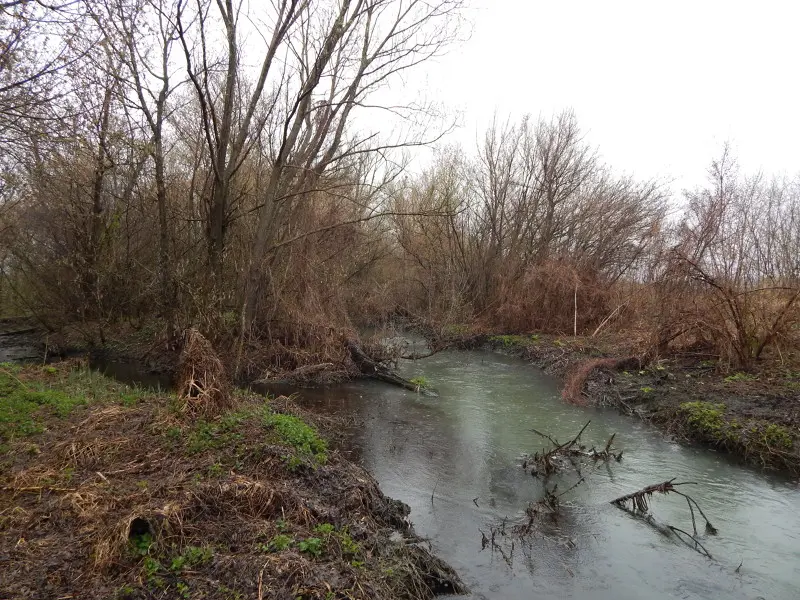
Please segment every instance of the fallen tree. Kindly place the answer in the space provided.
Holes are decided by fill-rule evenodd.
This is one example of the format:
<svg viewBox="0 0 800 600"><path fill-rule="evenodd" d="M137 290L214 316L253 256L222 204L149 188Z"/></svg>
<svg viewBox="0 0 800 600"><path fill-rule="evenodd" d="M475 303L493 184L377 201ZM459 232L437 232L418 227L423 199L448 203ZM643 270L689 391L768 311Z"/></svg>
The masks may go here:
<svg viewBox="0 0 800 600"><path fill-rule="evenodd" d="M387 365L386 361L369 356L358 343L351 339L346 340L346 346L353 362L363 376L401 387L414 392L435 395L434 391L402 377Z"/></svg>

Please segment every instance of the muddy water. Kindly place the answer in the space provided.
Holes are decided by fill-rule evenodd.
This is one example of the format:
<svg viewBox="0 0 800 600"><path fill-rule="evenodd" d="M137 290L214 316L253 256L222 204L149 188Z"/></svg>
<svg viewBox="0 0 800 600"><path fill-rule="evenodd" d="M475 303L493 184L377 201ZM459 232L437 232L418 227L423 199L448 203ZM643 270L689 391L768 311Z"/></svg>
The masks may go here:
<svg viewBox="0 0 800 600"><path fill-rule="evenodd" d="M351 432L354 451L388 494L409 504L417 533L429 539L434 550L457 569L472 590L472 598L561 598L590 599L693 598L800 599L800 490L794 482L772 478L737 465L717 453L678 446L644 424L612 412L565 405L559 398L555 381L521 361L493 353L446 352L422 361L400 365L406 377L424 376L438 389L439 397L427 397L376 383L359 382L336 388L303 392L304 403L320 410L350 414L361 424ZM534 427L564 441L571 438L587 420L593 421L583 438L601 446L614 431L625 456L621 463L583 471L589 481L571 492L560 525L534 537L526 547L516 543L510 566L498 553L482 548L480 529L488 533L491 524L518 517L529 501L541 498L542 484L521 470L519 454L541 448L543 441L529 430ZM689 490L719 530L718 536L700 538L715 559L711 560L607 503L610 499L672 477L700 483ZM691 521L685 501L677 496L655 496L651 505L657 522L691 530ZM557 481L563 491L576 480L572 475Z"/></svg>

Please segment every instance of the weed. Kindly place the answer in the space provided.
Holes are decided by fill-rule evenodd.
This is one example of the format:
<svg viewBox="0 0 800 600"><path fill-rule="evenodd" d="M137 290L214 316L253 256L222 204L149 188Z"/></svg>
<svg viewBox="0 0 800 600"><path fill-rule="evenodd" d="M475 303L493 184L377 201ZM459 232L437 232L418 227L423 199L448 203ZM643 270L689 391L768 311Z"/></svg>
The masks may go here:
<svg viewBox="0 0 800 600"><path fill-rule="evenodd" d="M224 585L219 585L219 591L225 600L244 600L245 596L240 592L234 589L228 587Z"/></svg>
<svg viewBox="0 0 800 600"><path fill-rule="evenodd" d="M218 478L222 476L224 472L223 467L221 463L216 462L209 466L207 470L208 476L214 478Z"/></svg>
<svg viewBox="0 0 800 600"><path fill-rule="evenodd" d="M755 381L759 378L753 375L741 372L736 373L731 375L724 378L724 382L740 382Z"/></svg>
<svg viewBox="0 0 800 600"><path fill-rule="evenodd" d="M721 403L715 404L700 401L684 403L680 405L680 410L686 413L688 423L696 430L714 439L718 439L724 437L722 434L726 424L724 416L725 405Z"/></svg>
<svg viewBox="0 0 800 600"><path fill-rule="evenodd" d="M320 538L316 537L313 537L300 541L297 546L299 551L316 557L320 557L324 550L324 541Z"/></svg>
<svg viewBox="0 0 800 600"><path fill-rule="evenodd" d="M293 447L301 454L314 456L318 463L323 464L327 461L327 442L319 436L316 430L295 416L279 413L267 413L264 418L264 424L275 429L283 442Z"/></svg>
<svg viewBox="0 0 800 600"><path fill-rule="evenodd" d="M640 391L645 394L648 394L653 392L654 390L654 388L648 386L644 386L640 388Z"/></svg>
<svg viewBox="0 0 800 600"><path fill-rule="evenodd" d="M277 534L270 541L265 544L260 544L257 546L258 550L266 552L280 552L289 548L293 542L293 540L290 536L283 534Z"/></svg>
<svg viewBox="0 0 800 600"><path fill-rule="evenodd" d="M135 553L141 556L147 556L153 543L153 539L150 533L136 535L131 537L130 542Z"/></svg>
<svg viewBox="0 0 800 600"><path fill-rule="evenodd" d="M190 590L188 585L182 582L178 582L176 585L176 589L179 594L182 598L190 598Z"/></svg>
<svg viewBox="0 0 800 600"><path fill-rule="evenodd" d="M793 446L793 438L789 431L784 427L774 424L768 424L759 431L762 443L769 447L787 451L791 450Z"/></svg>
<svg viewBox="0 0 800 600"><path fill-rule="evenodd" d="M346 528L339 532L338 537L341 547L342 553L345 555L355 557L359 556L361 552L361 546L357 542L353 540Z"/></svg>
<svg viewBox="0 0 800 600"><path fill-rule="evenodd" d="M315 527L313 531L323 536L328 537L335 531L335 527L329 523L323 523Z"/></svg>
<svg viewBox="0 0 800 600"><path fill-rule="evenodd" d="M49 389L39 382L25 384L11 371L3 367L0 371L0 439L8 439L19 436L37 433L43 429L40 419L43 413L49 412L63 418L69 415L74 408L85 403L85 399L72 396L60 390Z"/></svg>
<svg viewBox="0 0 800 600"><path fill-rule="evenodd" d="M240 412L233 412L225 415L219 419L214 421L199 420L188 434L187 441L187 449L190 454L197 454L209 450L222 448L234 444L243 438L238 431L239 426L247 419L248 415Z"/></svg>
<svg viewBox="0 0 800 600"><path fill-rule="evenodd" d="M213 557L213 550L207 546L200 547L196 546L187 546L181 554L173 559L170 566L171 571L178 573L187 568L194 568L208 563Z"/></svg>
<svg viewBox="0 0 800 600"><path fill-rule="evenodd" d="M410 383L416 386L418 390L428 388L429 384L428 379L423 376L419 376L409 380Z"/></svg>
<svg viewBox="0 0 800 600"><path fill-rule="evenodd" d="M146 580L151 581L155 578L158 572L162 569L162 565L157 559L153 557L147 556L144 560L142 564L144 575Z"/></svg>

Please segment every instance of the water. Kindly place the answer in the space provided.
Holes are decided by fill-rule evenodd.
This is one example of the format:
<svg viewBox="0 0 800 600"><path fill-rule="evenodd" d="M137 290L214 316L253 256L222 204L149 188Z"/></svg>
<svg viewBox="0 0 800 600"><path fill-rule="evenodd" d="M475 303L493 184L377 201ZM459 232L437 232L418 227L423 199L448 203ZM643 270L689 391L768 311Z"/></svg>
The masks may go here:
<svg viewBox="0 0 800 600"><path fill-rule="evenodd" d="M402 364L400 370L408 377L424 375L439 392L438 398L419 395L367 380L329 389L302 391L303 402L320 410L349 414L362 423L351 432L354 451L368 470L376 477L385 493L409 504L417 533L430 540L433 550L455 568L472 590L472 598L680 599L800 599L800 492L795 483L757 473L711 451L678 446L644 423L611 411L570 406L560 400L556 382L525 362L493 353L443 352L423 361ZM533 452L546 444L529 429L535 428L563 441L571 439L591 419L583 440L601 446L616 431L615 446L624 450L623 462L584 469L587 481L563 498L571 498L559 525L534 536L524 555L518 541L511 566L496 552L481 548L481 533L506 517L515 520L530 501L541 498L542 483L521 470L519 458L522 452ZM720 533L700 539L715 559L711 560L608 503L611 499L672 477L700 483L683 489L697 500ZM658 522L692 530L686 501L677 496L654 496L651 507ZM568 488L577 478L571 474L558 479L560 490Z"/></svg>

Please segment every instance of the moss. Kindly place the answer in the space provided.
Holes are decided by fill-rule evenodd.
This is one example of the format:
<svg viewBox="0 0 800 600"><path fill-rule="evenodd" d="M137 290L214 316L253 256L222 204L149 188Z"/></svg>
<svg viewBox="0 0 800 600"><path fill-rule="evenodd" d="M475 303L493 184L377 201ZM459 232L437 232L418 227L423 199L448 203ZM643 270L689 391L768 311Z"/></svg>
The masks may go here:
<svg viewBox="0 0 800 600"><path fill-rule="evenodd" d="M725 405L721 403L717 404L699 401L680 404L680 409L686 416L688 424L698 433L705 435L713 439L720 439L726 426L726 422L724 417Z"/></svg>
<svg viewBox="0 0 800 600"><path fill-rule="evenodd" d="M735 418L728 418L725 414L726 406L722 403L713 403L699 401L680 404L680 411L685 415L687 424L696 437L708 442L741 452L746 455L754 454L761 457L762 461L769 462L770 456L776 452L787 452L792 450L794 442L793 436L788 429L777 424L754 419L750 419L742 422Z"/></svg>
<svg viewBox="0 0 800 600"><path fill-rule="evenodd" d="M776 424L768 424L759 429L758 433L760 437L760 441L764 444L770 447L785 451L790 451L793 447L793 438L788 429Z"/></svg>

